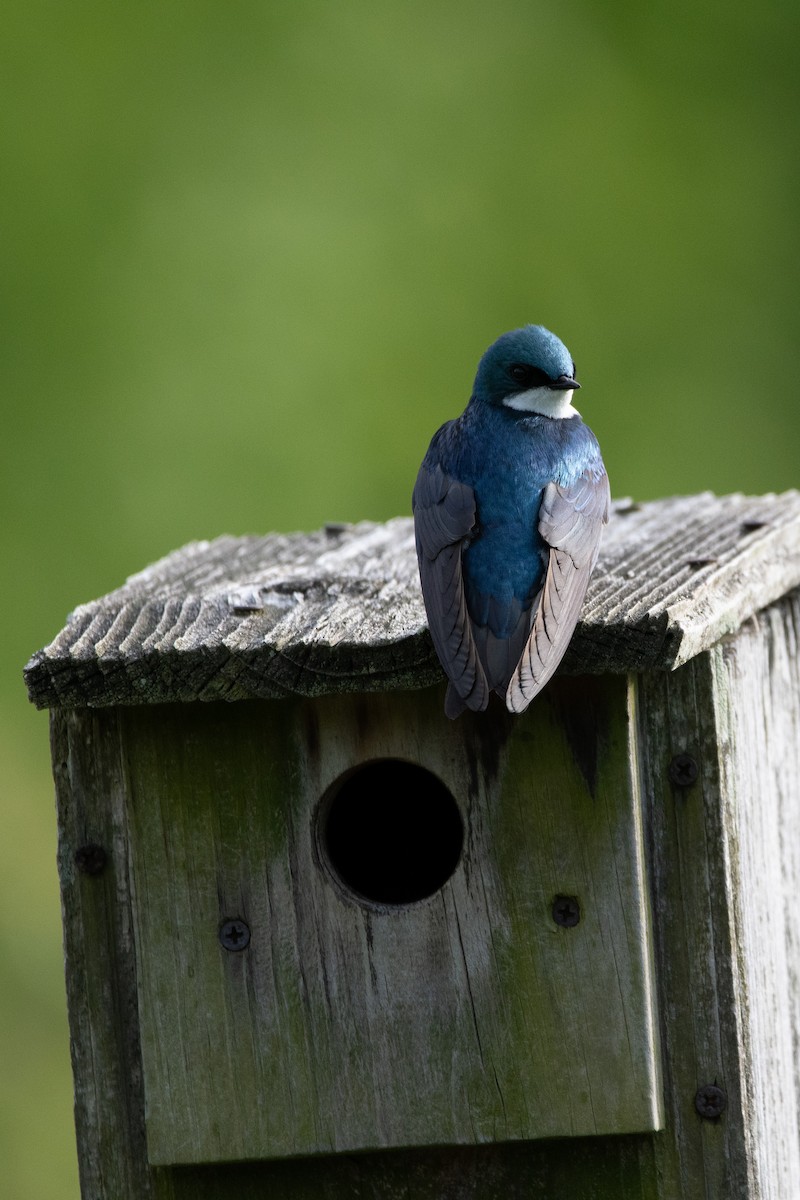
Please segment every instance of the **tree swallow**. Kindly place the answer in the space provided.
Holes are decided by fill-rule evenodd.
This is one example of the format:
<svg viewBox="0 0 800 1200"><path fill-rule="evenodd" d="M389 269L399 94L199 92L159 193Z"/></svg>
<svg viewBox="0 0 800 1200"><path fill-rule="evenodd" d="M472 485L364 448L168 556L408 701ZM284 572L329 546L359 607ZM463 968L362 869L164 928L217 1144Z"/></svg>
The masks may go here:
<svg viewBox="0 0 800 1200"><path fill-rule="evenodd" d="M453 719L465 709L485 710L492 689L504 699L509 711L521 714L554 673L570 642L598 554L602 528L608 519L611 493L597 440L570 402L578 384L574 362L561 340L542 326L529 325L502 335L481 357L470 401L462 415L444 424L434 436L418 474L412 501L422 591L434 646L449 681L444 712Z"/></svg>

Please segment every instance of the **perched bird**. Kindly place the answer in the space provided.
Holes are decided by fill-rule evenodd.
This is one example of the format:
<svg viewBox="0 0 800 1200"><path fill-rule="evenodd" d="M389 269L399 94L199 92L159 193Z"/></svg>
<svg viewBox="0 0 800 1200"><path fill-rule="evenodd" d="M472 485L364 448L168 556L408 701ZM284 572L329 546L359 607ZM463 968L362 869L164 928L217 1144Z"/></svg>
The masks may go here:
<svg viewBox="0 0 800 1200"><path fill-rule="evenodd" d="M465 709L484 710L494 689L513 713L522 713L555 671L571 640L598 552L602 528L609 518L610 491L597 440L570 402L578 384L574 362L561 340L542 326L529 325L502 335L481 357L470 401L461 415L445 424L435 433L418 475L412 499L421 584L433 643L449 681L444 712L453 719Z"/></svg>

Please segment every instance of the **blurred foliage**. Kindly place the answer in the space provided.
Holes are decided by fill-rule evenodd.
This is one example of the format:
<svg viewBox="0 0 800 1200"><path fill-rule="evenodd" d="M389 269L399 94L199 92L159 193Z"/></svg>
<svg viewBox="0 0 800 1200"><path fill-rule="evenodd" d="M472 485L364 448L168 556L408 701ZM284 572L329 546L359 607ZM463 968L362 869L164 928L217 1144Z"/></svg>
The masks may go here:
<svg viewBox="0 0 800 1200"><path fill-rule="evenodd" d="M583 413L601 438L615 493L646 497L698 489L774 491L797 483L797 405L786 386L798 339L798 6L787 1L713 3L493 0L290 2L144 0L136 5L11 0L2 43L2 372L5 410L2 469L6 625L2 651L3 819L0 924L0 1145L4 1194L13 1200L66 1200L77 1196L46 721L26 706L19 671L30 653L53 636L71 607L118 585L125 575L189 539L222 533L313 527L329 519L385 518L407 510L414 473L433 429L463 408L480 352L501 331L532 319L560 333L578 362Z"/></svg>

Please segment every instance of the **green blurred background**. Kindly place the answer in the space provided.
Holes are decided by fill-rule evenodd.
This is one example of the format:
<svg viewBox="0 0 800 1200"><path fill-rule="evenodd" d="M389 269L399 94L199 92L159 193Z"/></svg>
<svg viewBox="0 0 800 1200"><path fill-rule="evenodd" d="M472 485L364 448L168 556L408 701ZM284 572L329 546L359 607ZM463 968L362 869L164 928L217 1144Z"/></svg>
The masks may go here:
<svg viewBox="0 0 800 1200"><path fill-rule="evenodd" d="M0 1189L9 1200L74 1200L77 1194L46 716L28 707L20 678L24 660L59 630L69 609L189 539L407 513L414 474L433 429L463 407L480 353L501 331L527 321L546 323L567 341L584 383L580 406L601 440L615 493L643 498L698 489L776 491L797 484L798 414L790 368L798 346L798 3L596 2L309 0L274 3L149 0L132 5L21 0L7 8L2 47L2 297L4 614L2 702L3 827L0 875Z"/></svg>

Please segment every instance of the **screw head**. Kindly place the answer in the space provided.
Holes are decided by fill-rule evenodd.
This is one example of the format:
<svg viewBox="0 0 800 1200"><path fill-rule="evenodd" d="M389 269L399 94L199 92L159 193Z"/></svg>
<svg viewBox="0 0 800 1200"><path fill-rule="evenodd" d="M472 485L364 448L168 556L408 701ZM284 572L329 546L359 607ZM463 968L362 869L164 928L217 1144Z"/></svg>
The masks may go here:
<svg viewBox="0 0 800 1200"><path fill-rule="evenodd" d="M219 941L224 948L231 952L239 952L245 949L249 944L251 935L249 927L242 919L229 919L224 921L219 930Z"/></svg>
<svg viewBox="0 0 800 1200"><path fill-rule="evenodd" d="M699 1115L706 1120L715 1120L719 1118L725 1109L727 1102L726 1093L716 1085L704 1085L697 1090L694 1100L695 1108Z"/></svg>
<svg viewBox="0 0 800 1200"><path fill-rule="evenodd" d="M674 756L669 764L668 773L670 781L677 787L684 788L692 786L697 780L699 776L699 770L698 765L694 757L687 753L681 753Z"/></svg>
<svg viewBox="0 0 800 1200"><path fill-rule="evenodd" d="M559 895L554 898L552 906L552 916L555 923L564 928L576 927L580 920L580 906L577 897Z"/></svg>
<svg viewBox="0 0 800 1200"><path fill-rule="evenodd" d="M74 855L74 861L78 871L89 876L99 876L105 868L108 858L105 848L99 844L89 843L77 849Z"/></svg>

